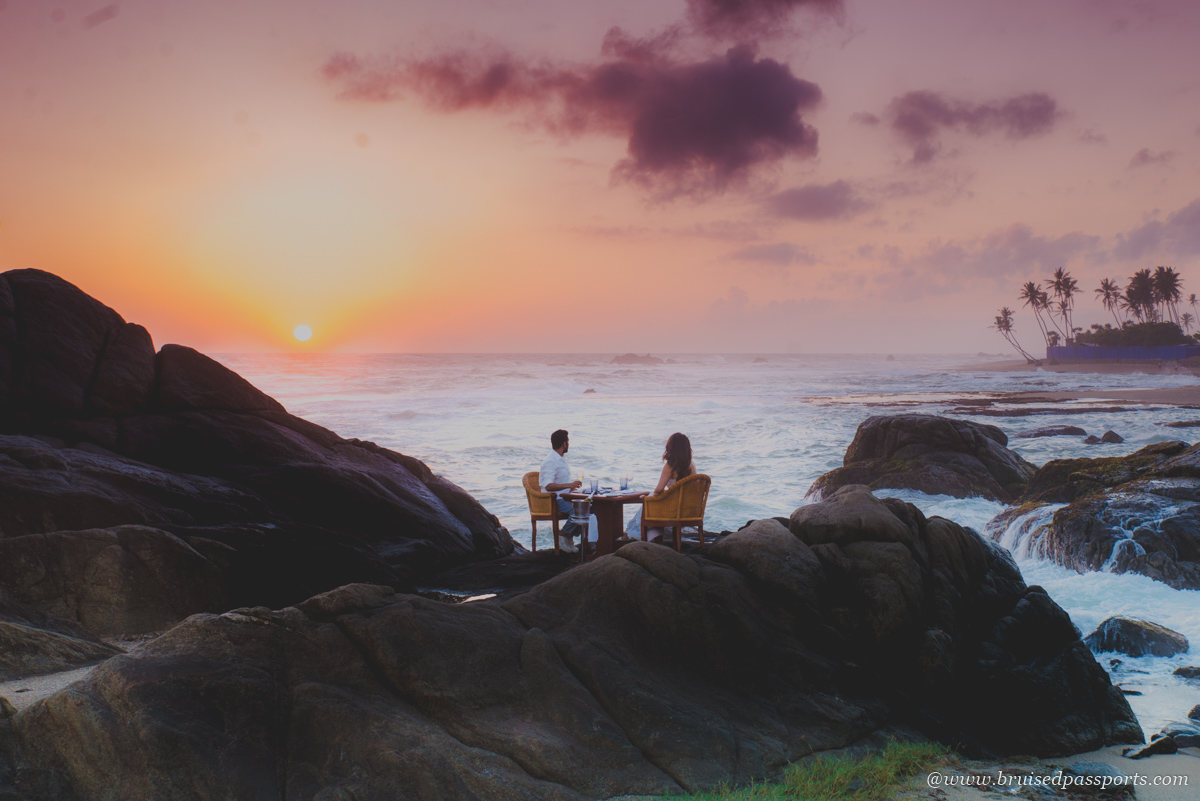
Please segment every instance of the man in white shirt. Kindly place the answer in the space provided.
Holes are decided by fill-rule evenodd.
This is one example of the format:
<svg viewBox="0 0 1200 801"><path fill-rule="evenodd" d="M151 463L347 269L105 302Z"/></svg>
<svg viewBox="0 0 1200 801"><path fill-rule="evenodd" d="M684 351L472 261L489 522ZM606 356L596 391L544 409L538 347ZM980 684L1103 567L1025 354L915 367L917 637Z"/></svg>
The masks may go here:
<svg viewBox="0 0 1200 801"><path fill-rule="evenodd" d="M543 492L557 493L556 503L560 512L569 515L572 510L571 504L561 496L567 492L582 487L582 481L572 481L570 467L565 457L569 449L569 437L567 430L559 429L551 435L552 452L542 463L539 476L539 483ZM574 554L577 550L573 540L580 527L568 521L560 530L560 550Z"/></svg>

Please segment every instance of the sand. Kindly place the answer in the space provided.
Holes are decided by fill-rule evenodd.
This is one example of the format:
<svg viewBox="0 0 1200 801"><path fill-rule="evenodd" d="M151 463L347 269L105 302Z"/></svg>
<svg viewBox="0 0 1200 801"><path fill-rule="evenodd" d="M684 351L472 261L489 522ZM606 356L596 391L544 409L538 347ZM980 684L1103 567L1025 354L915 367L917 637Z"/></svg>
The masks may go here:
<svg viewBox="0 0 1200 801"><path fill-rule="evenodd" d="M98 666L93 665L61 672L28 677L0 682L0 697L6 698L18 712L32 706L35 702L52 694L85 677Z"/></svg>

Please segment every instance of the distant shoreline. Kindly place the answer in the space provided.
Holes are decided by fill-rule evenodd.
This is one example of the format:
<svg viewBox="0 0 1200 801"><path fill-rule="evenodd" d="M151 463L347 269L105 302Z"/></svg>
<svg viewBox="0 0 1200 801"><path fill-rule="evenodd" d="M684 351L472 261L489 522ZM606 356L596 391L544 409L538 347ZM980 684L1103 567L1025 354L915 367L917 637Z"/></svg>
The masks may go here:
<svg viewBox="0 0 1200 801"><path fill-rule="evenodd" d="M1099 359L1071 360L1060 359L1052 361L1043 359L1039 364L1029 364L1022 360L996 361L966 364L955 369L959 371L1004 372L1035 372L1117 374L1177 375L1200 375L1200 368L1191 368L1170 360L1103 360Z"/></svg>
<svg viewBox="0 0 1200 801"><path fill-rule="evenodd" d="M1054 365L1045 360L1039 365L1030 365L1022 361L1008 361L966 365L954 369L959 371L1000 372L1045 372L1087 374L1106 374L1183 375L1200 376L1200 370L1181 366L1177 362L1150 360L1142 363L1126 360L1058 360ZM1134 403L1200 407L1200 381L1194 386L1159 388L1095 389L1055 391L1030 391L1005 393L1006 402L1024 403L1035 402L1056 402L1087 399L1106 399Z"/></svg>

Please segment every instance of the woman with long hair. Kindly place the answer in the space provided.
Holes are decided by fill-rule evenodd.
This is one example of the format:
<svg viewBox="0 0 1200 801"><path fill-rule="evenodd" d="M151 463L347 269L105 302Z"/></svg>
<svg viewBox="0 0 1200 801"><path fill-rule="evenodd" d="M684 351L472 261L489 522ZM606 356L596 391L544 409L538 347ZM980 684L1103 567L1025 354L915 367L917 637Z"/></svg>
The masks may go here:
<svg viewBox="0 0 1200 801"><path fill-rule="evenodd" d="M668 438L662 457L664 465L657 484L651 495L659 495L678 481L697 472L693 457L690 440L686 435L676 432ZM627 536L634 540L641 537L641 510L639 509L632 518L626 530ZM660 541L663 533L663 528L650 528L646 537L651 541Z"/></svg>

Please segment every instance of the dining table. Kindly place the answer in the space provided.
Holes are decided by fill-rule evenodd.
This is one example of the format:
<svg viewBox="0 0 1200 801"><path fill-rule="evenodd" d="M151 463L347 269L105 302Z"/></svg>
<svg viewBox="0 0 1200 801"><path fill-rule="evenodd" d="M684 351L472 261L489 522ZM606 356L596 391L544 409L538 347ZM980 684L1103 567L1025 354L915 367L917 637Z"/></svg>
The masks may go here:
<svg viewBox="0 0 1200 801"><path fill-rule="evenodd" d="M577 491L563 494L567 500L591 499L591 513L595 515L597 522L597 527L594 556L598 557L615 552L617 540L624 535L624 520L623 507L628 504L640 504L645 496L652 494L648 491L612 490L595 494Z"/></svg>

